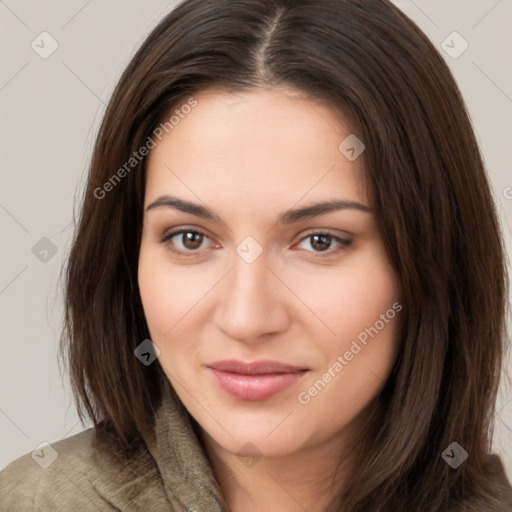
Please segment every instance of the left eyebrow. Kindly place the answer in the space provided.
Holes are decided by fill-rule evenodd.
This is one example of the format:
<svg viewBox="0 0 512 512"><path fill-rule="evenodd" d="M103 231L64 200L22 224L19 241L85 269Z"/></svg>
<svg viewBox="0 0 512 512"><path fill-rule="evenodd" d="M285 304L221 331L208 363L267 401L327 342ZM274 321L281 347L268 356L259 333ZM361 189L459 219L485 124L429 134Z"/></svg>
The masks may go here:
<svg viewBox="0 0 512 512"><path fill-rule="evenodd" d="M343 199L335 199L333 200L316 203L300 208L287 210L278 216L278 223L288 225L303 220L323 215L335 211L353 209L368 213L372 213L373 209L367 206L357 202ZM224 221L210 209L203 205L168 195L163 195L159 197L146 208L146 211L161 207L167 207L174 208L193 215L210 220L224 223Z"/></svg>
<svg viewBox="0 0 512 512"><path fill-rule="evenodd" d="M317 203L301 208L288 210L280 215L278 222L282 224L291 224L298 221L315 217L335 211L353 209L364 212L371 213L373 209L360 203L353 201L340 199L333 200Z"/></svg>

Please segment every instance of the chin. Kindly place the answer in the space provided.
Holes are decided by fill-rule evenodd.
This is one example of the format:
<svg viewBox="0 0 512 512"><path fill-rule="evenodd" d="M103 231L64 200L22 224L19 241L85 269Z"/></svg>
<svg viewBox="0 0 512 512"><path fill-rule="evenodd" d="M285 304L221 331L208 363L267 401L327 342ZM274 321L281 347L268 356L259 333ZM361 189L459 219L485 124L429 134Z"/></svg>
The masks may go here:
<svg viewBox="0 0 512 512"><path fill-rule="evenodd" d="M301 449L307 440L304 429L296 425L290 423L287 429L279 427L273 432L267 425L271 424L260 420L259 425L255 425L253 420L251 427L239 422L236 428L231 428L224 423L225 430L216 424L214 425L209 424L206 429L202 428L203 432L218 445L228 452L242 456L253 457L276 457L285 456ZM300 432L300 439L296 434ZM236 420L233 424L237 424Z"/></svg>

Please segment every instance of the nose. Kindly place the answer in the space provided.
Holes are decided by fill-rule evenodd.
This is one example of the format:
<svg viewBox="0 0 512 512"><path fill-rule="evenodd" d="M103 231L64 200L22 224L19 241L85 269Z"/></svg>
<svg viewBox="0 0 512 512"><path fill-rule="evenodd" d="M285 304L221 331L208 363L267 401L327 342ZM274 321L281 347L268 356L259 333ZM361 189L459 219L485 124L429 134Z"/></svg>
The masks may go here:
<svg viewBox="0 0 512 512"><path fill-rule="evenodd" d="M214 316L214 323L227 337L245 343L252 343L268 339L268 335L275 335L286 330L290 322L290 313L287 303L287 289L276 276L274 271L269 267L269 263L264 251L254 262L248 263L236 254L234 260L233 267L223 281L223 287L219 291L220 298Z"/></svg>

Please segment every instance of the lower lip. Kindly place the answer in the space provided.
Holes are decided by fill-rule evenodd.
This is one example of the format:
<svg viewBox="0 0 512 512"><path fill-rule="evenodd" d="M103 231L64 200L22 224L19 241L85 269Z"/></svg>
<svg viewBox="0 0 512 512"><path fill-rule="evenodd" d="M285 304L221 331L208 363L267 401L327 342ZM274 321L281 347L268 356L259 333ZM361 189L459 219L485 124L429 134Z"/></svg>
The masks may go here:
<svg viewBox="0 0 512 512"><path fill-rule="evenodd" d="M221 371L209 367L209 369L222 389L230 395L238 399L254 401L263 400L267 399L289 388L303 378L307 371L258 375L246 375Z"/></svg>

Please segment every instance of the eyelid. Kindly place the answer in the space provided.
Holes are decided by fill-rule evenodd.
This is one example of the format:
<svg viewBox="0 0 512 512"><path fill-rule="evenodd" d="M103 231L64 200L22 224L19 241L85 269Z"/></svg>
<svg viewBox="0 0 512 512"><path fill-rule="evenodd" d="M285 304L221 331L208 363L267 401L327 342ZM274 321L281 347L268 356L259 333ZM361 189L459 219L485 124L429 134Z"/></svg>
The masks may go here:
<svg viewBox="0 0 512 512"><path fill-rule="evenodd" d="M335 255L351 246L353 241L352 239L343 238L330 230L330 229L313 228L302 234L300 240L294 244L294 247L300 244L307 239L315 235L324 235L328 236L339 244L337 248L333 249L328 249L324 251L305 251L314 255L315 258L320 257L326 257Z"/></svg>
<svg viewBox="0 0 512 512"><path fill-rule="evenodd" d="M344 239L342 235L338 232L328 228L318 228L314 227L316 228L311 228L300 234L302 240L307 237L312 235L321 234L328 235L334 238L340 239L348 242L348 237L354 236L347 232L346 231L347 239Z"/></svg>
<svg viewBox="0 0 512 512"><path fill-rule="evenodd" d="M329 229L311 228L311 229L302 234L299 240L292 247L299 245L307 239L315 235L324 235L328 236L339 244L337 248L333 249L328 249L324 251L305 251L315 256L313 257L324 257L331 256L346 248L352 244L352 239L343 238L333 232ZM160 241L162 244L166 244L169 240L178 235L191 232L199 234L211 241L211 237L200 228L189 226L182 226L163 235ZM184 251L179 249L169 247L170 251L176 254L187 257L195 256L201 253L205 249L190 250Z"/></svg>
<svg viewBox="0 0 512 512"><path fill-rule="evenodd" d="M202 229L194 227L188 226L184 226L177 228L166 233L162 236L162 240L160 241L164 242L175 236L179 234L191 232L198 233L208 238L210 238Z"/></svg>
<svg viewBox="0 0 512 512"><path fill-rule="evenodd" d="M201 228L182 226L163 235L159 243L166 245L169 251L180 256L187 257L193 257L198 255L202 253L205 249L197 250L181 250L167 243L175 236L185 233L193 232L194 233L200 234L207 238L211 241L211 237L205 233Z"/></svg>

